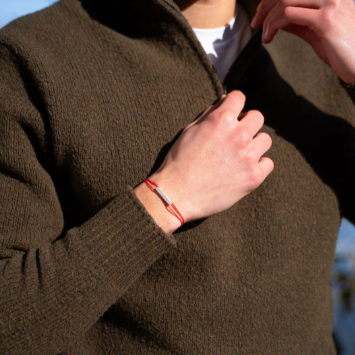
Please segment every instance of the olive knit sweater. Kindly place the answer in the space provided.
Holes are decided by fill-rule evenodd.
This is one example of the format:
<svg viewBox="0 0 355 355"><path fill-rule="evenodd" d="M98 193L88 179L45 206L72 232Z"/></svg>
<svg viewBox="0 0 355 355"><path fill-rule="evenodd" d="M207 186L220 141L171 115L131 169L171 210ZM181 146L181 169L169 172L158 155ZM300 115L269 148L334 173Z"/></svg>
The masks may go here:
<svg viewBox="0 0 355 355"><path fill-rule="evenodd" d="M0 30L0 355L48 354L85 355L113 354L250 355L335 355L332 339L332 295L329 281L341 215L355 222L354 191L355 107L333 71L319 60L308 45L292 35L280 32L271 45L261 46L259 31L255 34L222 84L193 31L172 0L64 0L40 12L19 19ZM224 90L241 89L247 98L245 110L258 109L265 115L264 131L270 134L274 143L268 154L275 162L275 170L258 189L221 214L187 224L169 236L159 228L131 189L157 169L179 132L222 94ZM245 5L251 18L257 4L250 2Z"/></svg>

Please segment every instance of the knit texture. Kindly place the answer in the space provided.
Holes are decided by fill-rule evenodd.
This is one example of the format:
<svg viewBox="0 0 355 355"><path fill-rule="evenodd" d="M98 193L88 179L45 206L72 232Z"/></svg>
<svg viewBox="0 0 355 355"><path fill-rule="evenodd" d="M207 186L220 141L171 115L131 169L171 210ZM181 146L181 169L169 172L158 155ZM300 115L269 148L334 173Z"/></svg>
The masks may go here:
<svg viewBox="0 0 355 355"><path fill-rule="evenodd" d="M226 355L335 355L332 339L332 296L329 282L340 220L343 215L355 223L355 159L355 106L333 71L319 60L310 47L298 38L286 33L279 33L270 45L258 45L255 51L234 65L225 83L220 82L215 70L186 20L165 0L98 1L63 0L48 8L17 20L0 30L0 354L5 355L49 354L76 355L141 354ZM264 131L271 135L274 145L267 154L275 163L275 169L261 186L229 209L215 216L186 224L170 236L159 228L131 190L158 168L180 131L222 95L224 83L227 90L242 89L247 98L245 110L258 109L265 115ZM256 4L245 3L251 19Z"/></svg>

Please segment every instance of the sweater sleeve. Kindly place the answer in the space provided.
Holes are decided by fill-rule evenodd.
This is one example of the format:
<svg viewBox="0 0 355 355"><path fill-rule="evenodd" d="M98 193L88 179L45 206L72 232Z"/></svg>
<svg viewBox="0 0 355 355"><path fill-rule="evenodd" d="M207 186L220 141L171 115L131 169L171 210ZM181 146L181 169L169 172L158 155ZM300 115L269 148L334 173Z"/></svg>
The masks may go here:
<svg viewBox="0 0 355 355"><path fill-rule="evenodd" d="M104 313L162 255L176 248L175 238L163 232L136 197L131 186L123 187L81 225L66 229L63 214L52 177L45 167L45 132L42 115L32 102L18 56L5 46L0 46L0 354L58 354L74 344Z"/></svg>
<svg viewBox="0 0 355 355"><path fill-rule="evenodd" d="M344 89L348 92L347 93L352 100L355 106L355 87L352 88L346 88Z"/></svg>

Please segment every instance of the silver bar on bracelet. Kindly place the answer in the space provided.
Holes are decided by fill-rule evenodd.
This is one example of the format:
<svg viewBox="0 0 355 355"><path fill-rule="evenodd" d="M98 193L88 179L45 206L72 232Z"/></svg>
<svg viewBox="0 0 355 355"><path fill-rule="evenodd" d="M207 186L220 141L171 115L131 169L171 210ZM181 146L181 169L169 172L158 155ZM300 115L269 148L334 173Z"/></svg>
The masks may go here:
<svg viewBox="0 0 355 355"><path fill-rule="evenodd" d="M172 205L172 202L170 200L159 187L155 187L157 188L155 189L162 198L168 205Z"/></svg>

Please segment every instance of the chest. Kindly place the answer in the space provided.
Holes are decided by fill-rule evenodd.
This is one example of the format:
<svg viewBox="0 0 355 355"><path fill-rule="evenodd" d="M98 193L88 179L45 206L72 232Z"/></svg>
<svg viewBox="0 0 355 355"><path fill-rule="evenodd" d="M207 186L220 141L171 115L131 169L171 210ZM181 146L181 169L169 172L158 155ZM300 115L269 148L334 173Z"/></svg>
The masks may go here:
<svg viewBox="0 0 355 355"><path fill-rule="evenodd" d="M52 126L55 156L61 180L65 214L68 221L74 225L85 221L97 207L113 196L125 185L135 186L159 167L181 130L218 98L207 71L193 54L164 51L156 53L154 48L143 45L138 47L120 46L106 49L106 54L101 54L96 67L84 68L72 63L73 82L55 86L59 88L65 87L66 92L57 93L63 102L52 101ZM286 57L277 48L269 53L263 47L237 81L231 81L227 91L238 89L243 91L247 98L245 110L259 109L266 116L263 130L270 134L273 140L273 148L266 154L274 160L275 169L265 183L239 203L223 213L203 221L199 221L179 231L182 249L188 250L219 263L224 259L218 257L217 250L230 256L223 260L235 260L235 255L244 255L242 259L256 253L268 258L277 253L285 242L290 243L290 235L298 240L298 253L304 253L303 242L308 238L313 241L314 248L325 240L329 243L328 253L330 258L335 241L340 219L337 194L341 188L339 150L335 150L328 142L335 130L340 138L342 134L342 119L334 115L328 101L323 99L326 88L321 96L312 94L312 85L301 85L303 72L292 71L280 73ZM321 227L326 219L328 227L326 237ZM250 254L243 252L247 242ZM130 51L129 55L123 53L123 48ZM264 260L259 258L261 267ZM190 61L187 66L186 55Z"/></svg>

